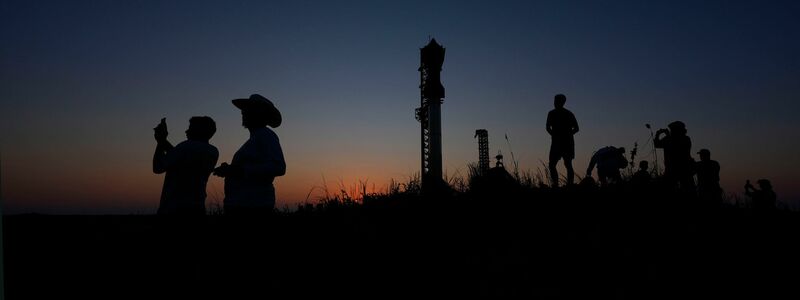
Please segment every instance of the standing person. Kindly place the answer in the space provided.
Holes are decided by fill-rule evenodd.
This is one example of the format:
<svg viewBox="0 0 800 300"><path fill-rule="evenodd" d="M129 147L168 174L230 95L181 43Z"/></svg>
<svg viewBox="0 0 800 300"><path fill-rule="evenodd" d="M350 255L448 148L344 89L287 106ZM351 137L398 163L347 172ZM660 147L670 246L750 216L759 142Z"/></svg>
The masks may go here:
<svg viewBox="0 0 800 300"><path fill-rule="evenodd" d="M698 197L706 202L710 205L715 206L719 205L721 201L722 190L719 184L720 177L719 179L720 166L718 162L714 160L711 160L711 155L709 149L701 149L698 153L700 157L700 161L696 163L695 169L696 171Z"/></svg>
<svg viewBox="0 0 800 300"><path fill-rule="evenodd" d="M554 104L555 108L548 113L546 124L546 130L551 136L551 146L549 154L549 170L551 177L552 187L558 187L558 173L556 168L558 160L563 158L565 167L567 170L567 185L572 185L574 181L574 171L572 165L572 160L575 156L574 135L579 129L575 116L572 112L564 108L566 100L566 96L562 94L557 94L554 98Z"/></svg>
<svg viewBox="0 0 800 300"><path fill-rule="evenodd" d="M185 131L187 139L174 147L167 139L168 132L165 119L161 120L160 124L154 128L154 136L157 144L153 159L153 172L157 174L166 173L165 177L158 211L158 215L205 215L206 188L208 179L218 161L218 149L208 142L216 130L215 122L208 116L198 117L191 117L189 128Z"/></svg>
<svg viewBox="0 0 800 300"><path fill-rule="evenodd" d="M168 218L161 218L157 224L156 243L163 247L163 252L155 259L162 267L155 275L159 290L176 291L192 291L186 279L192 277L191 271L200 259L197 251L200 247L200 238L204 222L200 222L205 215L206 190L208 179L215 167L219 156L217 148L208 142L216 131L215 121L207 116L195 117L189 119L189 128L185 131L187 140L173 146L167 139L168 134L166 120L162 118L159 125L154 128L157 144L153 159L153 172L157 174L165 173L159 208L157 212L159 216L168 216Z"/></svg>
<svg viewBox="0 0 800 300"><path fill-rule="evenodd" d="M598 150L593 154L586 172L586 177L590 177L596 165L599 182L603 185L607 185L609 183L618 183L622 181L622 178L619 170L624 168L629 164L625 156L625 148L623 147L617 148L613 146L608 146Z"/></svg>
<svg viewBox="0 0 800 300"><path fill-rule="evenodd" d="M693 192L695 188L693 175L694 171L694 160L691 156L691 149L692 145L691 140L687 135L687 131L684 123L680 121L675 121L668 125L669 130L665 129L659 129L656 133L654 144L655 148L660 148L664 149L665 179L671 188L678 186L680 190L687 192L691 191Z"/></svg>
<svg viewBox="0 0 800 300"><path fill-rule="evenodd" d="M285 174L286 166L278 137L269 127L275 128L281 125L282 118L280 113L271 101L260 95L254 94L248 98L231 100L233 104L242 111L242 125L250 131L250 137L234 155L231 164L223 163L214 170L214 174L225 178L225 185L224 212L228 215L265 215L271 213L275 205L275 190L273 184L274 178Z"/></svg>

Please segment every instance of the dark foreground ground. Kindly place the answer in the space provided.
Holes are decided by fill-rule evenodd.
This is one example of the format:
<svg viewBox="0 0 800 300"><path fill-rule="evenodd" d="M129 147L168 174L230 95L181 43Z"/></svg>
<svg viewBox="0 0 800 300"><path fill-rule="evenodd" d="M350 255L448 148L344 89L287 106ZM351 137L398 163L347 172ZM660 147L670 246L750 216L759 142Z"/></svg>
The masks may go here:
<svg viewBox="0 0 800 300"><path fill-rule="evenodd" d="M631 193L550 191L542 190L488 197L458 196L442 200L413 197L391 197L361 206L334 204L294 213L276 214L272 218L244 221L212 216L199 220L165 220L150 216L59 216L25 215L4 217L6 299L162 298L172 296L183 298L247 299L353 296L378 299L400 297L419 298L476 296L486 298L520 297L538 299L586 298L663 299L705 298L800 299L800 215L790 212L756 214L750 210L730 207L707 209L669 195L636 195Z"/></svg>

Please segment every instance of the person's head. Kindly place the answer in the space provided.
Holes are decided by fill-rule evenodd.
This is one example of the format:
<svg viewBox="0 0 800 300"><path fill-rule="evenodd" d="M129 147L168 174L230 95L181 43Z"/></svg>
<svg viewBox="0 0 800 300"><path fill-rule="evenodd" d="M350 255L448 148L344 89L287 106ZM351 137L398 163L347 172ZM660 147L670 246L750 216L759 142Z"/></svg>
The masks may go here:
<svg viewBox="0 0 800 300"><path fill-rule="evenodd" d="M258 128L267 127L268 121L263 112L258 109L249 108L241 110L242 120L242 126L246 128Z"/></svg>
<svg viewBox="0 0 800 300"><path fill-rule="evenodd" d="M687 131L684 123L680 121L674 121L668 125L669 131L670 129L670 134L674 136L681 136L686 135Z"/></svg>
<svg viewBox="0 0 800 300"><path fill-rule="evenodd" d="M757 182L761 190L768 191L772 190L772 186L770 181L766 179L761 179L757 181Z"/></svg>
<svg viewBox="0 0 800 300"><path fill-rule="evenodd" d="M639 165L639 169L643 171L647 171L649 167L649 165L648 161L640 161Z"/></svg>
<svg viewBox="0 0 800 300"><path fill-rule="evenodd" d="M701 161L709 161L711 155L709 150L707 149L701 149L698 153L700 157Z"/></svg>
<svg viewBox="0 0 800 300"><path fill-rule="evenodd" d="M249 98L241 99L235 99L232 101L235 106L241 109L242 119L242 125L249 129L262 128L268 126L275 128L281 125L282 118L280 113L271 101L262 96L257 94L253 94Z"/></svg>
<svg viewBox="0 0 800 300"><path fill-rule="evenodd" d="M566 102L566 96L562 94L556 94L554 98L554 106L557 108L563 108Z"/></svg>
<svg viewBox="0 0 800 300"><path fill-rule="evenodd" d="M206 141L210 140L216 132L216 127L215 123L213 119L207 116L195 116L190 119L190 123L189 128L185 131L187 139L191 140Z"/></svg>

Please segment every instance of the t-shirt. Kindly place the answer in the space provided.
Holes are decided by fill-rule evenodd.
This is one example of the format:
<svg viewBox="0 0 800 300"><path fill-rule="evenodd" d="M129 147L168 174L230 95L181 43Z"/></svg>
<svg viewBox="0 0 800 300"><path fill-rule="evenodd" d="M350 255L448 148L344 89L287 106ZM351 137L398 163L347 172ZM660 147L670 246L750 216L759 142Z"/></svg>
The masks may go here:
<svg viewBox="0 0 800 300"><path fill-rule="evenodd" d="M715 186L719 184L719 178L720 166L718 162L713 160L706 161L700 161L696 163L696 171L698 183L699 186Z"/></svg>
<svg viewBox="0 0 800 300"><path fill-rule="evenodd" d="M571 138L573 134L574 129L578 128L577 120L572 112L564 108L557 108L549 111L546 123L546 127L551 129L551 135L553 139L566 138Z"/></svg>
<svg viewBox="0 0 800 300"><path fill-rule="evenodd" d="M164 154L155 156L154 163L156 169L166 170L158 214L205 213L206 188L208 179L216 164L219 156L217 148L207 142L192 140L187 140L180 143Z"/></svg>
<svg viewBox="0 0 800 300"><path fill-rule="evenodd" d="M272 208L275 204L275 192L273 184L274 178L285 174L286 166L278 137L271 129L266 127L251 130L250 138L246 141L234 155L231 164L241 166L243 170L243 176L229 176L225 178L225 195L224 204L228 206Z"/></svg>
<svg viewBox="0 0 800 300"><path fill-rule="evenodd" d="M691 171L694 163L690 153L692 145L690 137L683 135L685 136L667 136L661 139L657 139L653 142L655 147L664 149L664 163L667 170L680 171L684 172Z"/></svg>

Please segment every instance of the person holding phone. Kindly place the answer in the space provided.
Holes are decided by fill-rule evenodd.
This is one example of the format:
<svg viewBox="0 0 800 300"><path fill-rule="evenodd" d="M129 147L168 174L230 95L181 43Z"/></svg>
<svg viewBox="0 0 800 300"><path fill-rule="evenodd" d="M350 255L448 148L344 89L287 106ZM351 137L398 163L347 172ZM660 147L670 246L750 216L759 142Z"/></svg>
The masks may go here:
<svg viewBox="0 0 800 300"><path fill-rule="evenodd" d="M208 142L216 131L216 125L212 118L205 116L195 116L190 119L189 128L185 131L187 139L174 147L167 139L168 131L165 117L154 129L154 136L157 144L153 158L153 172L157 174L166 173L164 180L158 213L160 215L205 215L206 188L208 179L216 164L219 156L217 148Z"/></svg>

